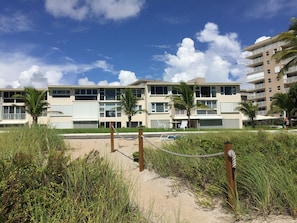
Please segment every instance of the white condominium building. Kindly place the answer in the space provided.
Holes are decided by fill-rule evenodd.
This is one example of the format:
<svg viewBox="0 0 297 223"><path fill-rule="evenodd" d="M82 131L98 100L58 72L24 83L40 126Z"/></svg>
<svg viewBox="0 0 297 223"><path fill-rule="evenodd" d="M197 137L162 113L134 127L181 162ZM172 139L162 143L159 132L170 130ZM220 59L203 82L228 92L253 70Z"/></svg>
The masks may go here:
<svg viewBox="0 0 297 223"><path fill-rule="evenodd" d="M145 110L138 113L132 117L132 127L143 126L151 128L179 128L182 122L186 122L188 118L185 111L174 108L170 95L176 94L174 87L180 83L148 80L139 80L127 86L103 86L97 85L85 86L51 85L42 90L47 90L47 100L49 106L42 116L38 120L39 124L45 124L55 128L96 128L103 127L108 128L112 121L116 128L124 128L128 127L128 116L120 109L120 95L124 92L125 88L130 88L135 96L139 99L136 110ZM203 79L199 78L186 83L191 86L197 85L194 96L194 101L205 104L209 108L195 108L191 111L190 122L192 128L242 128L242 114L236 109L241 101L240 88L240 83L205 83ZM23 102L18 99L12 99L11 96L17 93L22 93L22 89L0 89L0 126L21 125L32 122L30 115L26 114Z"/></svg>

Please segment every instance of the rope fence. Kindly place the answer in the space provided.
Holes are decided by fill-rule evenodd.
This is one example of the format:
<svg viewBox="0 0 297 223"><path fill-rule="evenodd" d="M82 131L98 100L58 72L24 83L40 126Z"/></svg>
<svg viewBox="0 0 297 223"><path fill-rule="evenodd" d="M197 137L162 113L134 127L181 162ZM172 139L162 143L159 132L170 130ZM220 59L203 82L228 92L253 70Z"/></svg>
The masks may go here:
<svg viewBox="0 0 297 223"><path fill-rule="evenodd" d="M237 196L236 193L235 171L236 167L236 155L234 150L232 150L232 142L224 142L224 152L215 153L211 154L195 155L184 154L178 153L164 149L154 144L143 135L143 130L141 129L138 130L138 136L133 137L129 138L122 136L117 132L112 123L110 123L111 148L111 152L117 151L128 158L133 160L133 159L120 151L114 149L114 132L122 139L127 140L134 140L138 138L139 150L139 170L140 172L144 170L144 149L143 144L144 140L149 144L157 149L161 150L163 152L176 156L188 158L208 158L225 155L226 167L226 172L228 187L228 203L233 210L235 210L235 201Z"/></svg>
<svg viewBox="0 0 297 223"><path fill-rule="evenodd" d="M181 157L194 158L205 158L219 156L224 155L224 152L216 153L212 154L198 155L194 155L182 154L178 153L163 149L163 148L157 146L148 140L147 137L143 136L142 136L146 142L147 142L152 146L166 153L177 156Z"/></svg>

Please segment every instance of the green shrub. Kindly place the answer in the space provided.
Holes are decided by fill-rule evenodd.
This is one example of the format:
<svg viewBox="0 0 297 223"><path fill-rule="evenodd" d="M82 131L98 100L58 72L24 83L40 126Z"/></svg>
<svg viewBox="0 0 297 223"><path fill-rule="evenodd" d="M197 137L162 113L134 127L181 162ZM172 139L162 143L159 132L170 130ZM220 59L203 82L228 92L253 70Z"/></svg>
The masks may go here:
<svg viewBox="0 0 297 223"><path fill-rule="evenodd" d="M297 140L295 134L281 133L268 133L263 131L255 132L227 132L195 134L188 135L179 139L169 144L163 144L162 148L171 151L182 154L196 155L211 154L224 151L224 142L231 142L237 157L237 168L235 172L237 187L238 198L237 205L238 211L251 212L256 212L263 215L272 214L289 214L296 217L297 213ZM153 149L145 148L145 159L147 164L162 176L172 176L182 178L186 184L190 186L194 192L203 190L212 196L227 197L227 189L225 163L224 156L219 156L208 158L186 158L169 154L157 149Z"/></svg>
<svg viewBox="0 0 297 223"><path fill-rule="evenodd" d="M0 145L1 149L0 162L0 222L14 223L15 222L68 222L72 223L81 222L147 222L141 213L134 204L129 201L129 185L125 183L121 174L116 174L112 167L95 152L93 152L84 157L71 161L69 156L65 155L66 148L61 137L60 137L52 130L42 127L34 127L32 128L26 128L12 129L5 133L0 134Z"/></svg>

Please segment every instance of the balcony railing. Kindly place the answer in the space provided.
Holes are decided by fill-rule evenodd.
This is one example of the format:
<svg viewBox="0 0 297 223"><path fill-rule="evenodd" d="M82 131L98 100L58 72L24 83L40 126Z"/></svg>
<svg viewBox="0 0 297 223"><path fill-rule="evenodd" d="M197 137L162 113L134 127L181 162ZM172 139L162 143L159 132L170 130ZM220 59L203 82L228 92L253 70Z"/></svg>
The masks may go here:
<svg viewBox="0 0 297 223"><path fill-rule="evenodd" d="M259 93L252 95L248 95L248 100L259 98L261 98L265 97L265 93L263 92L264 93Z"/></svg>
<svg viewBox="0 0 297 223"><path fill-rule="evenodd" d="M251 60L250 59L247 63L247 65L255 64L263 62L263 57L261 57Z"/></svg>
<svg viewBox="0 0 297 223"><path fill-rule="evenodd" d="M257 102L258 107L265 107L266 106L266 102L264 101L260 101L262 102Z"/></svg>
<svg viewBox="0 0 297 223"><path fill-rule="evenodd" d="M289 77L291 78L284 79L284 83L292 83L297 82L297 76L293 76L295 77Z"/></svg>
<svg viewBox="0 0 297 223"><path fill-rule="evenodd" d="M26 115L24 114L9 114L5 113L4 115L3 113L3 119L8 120L25 119L26 117Z"/></svg>

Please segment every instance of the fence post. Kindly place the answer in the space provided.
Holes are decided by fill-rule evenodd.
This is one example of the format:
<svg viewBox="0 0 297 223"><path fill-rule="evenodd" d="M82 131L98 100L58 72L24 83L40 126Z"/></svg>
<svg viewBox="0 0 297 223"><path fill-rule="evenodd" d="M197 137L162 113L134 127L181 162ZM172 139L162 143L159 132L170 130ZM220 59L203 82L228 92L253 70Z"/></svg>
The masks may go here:
<svg viewBox="0 0 297 223"><path fill-rule="evenodd" d="M143 130L141 129L138 130L139 147L139 170L140 172L144 170L144 158L143 143Z"/></svg>
<svg viewBox="0 0 297 223"><path fill-rule="evenodd" d="M235 203L234 203L236 200L236 190L235 181L234 170L236 170L232 168L232 158L228 155L228 151L231 150L232 150L232 143L230 142L225 142L224 145L224 152L226 164L226 172L227 180L228 186L227 184L228 190L228 203L233 210L235 210Z"/></svg>
<svg viewBox="0 0 297 223"><path fill-rule="evenodd" d="M111 146L111 152L115 152L114 147L114 130L113 126L114 128L114 123L112 122L110 122L110 132Z"/></svg>

